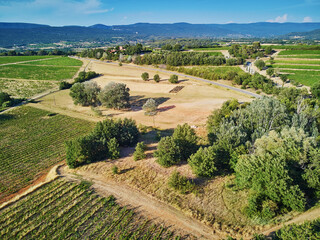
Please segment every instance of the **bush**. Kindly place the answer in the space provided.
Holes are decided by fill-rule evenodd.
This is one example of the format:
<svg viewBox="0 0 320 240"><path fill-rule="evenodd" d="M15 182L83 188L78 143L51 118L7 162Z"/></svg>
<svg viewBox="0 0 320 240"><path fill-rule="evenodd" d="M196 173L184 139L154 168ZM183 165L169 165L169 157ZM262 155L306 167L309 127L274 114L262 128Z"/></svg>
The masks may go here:
<svg viewBox="0 0 320 240"><path fill-rule="evenodd" d="M146 146L144 143L145 142L139 142L136 147L135 150L135 151L133 155L135 161L145 159L146 157L145 151L147 147Z"/></svg>
<svg viewBox="0 0 320 240"><path fill-rule="evenodd" d="M151 116L156 114L157 112L157 105L155 100L151 98L146 101L146 103L142 106L144 107L142 107L145 112L145 115Z"/></svg>
<svg viewBox="0 0 320 240"><path fill-rule="evenodd" d="M73 100L75 105L90 106L96 106L100 104L100 102L98 98L98 95L100 91L100 87L98 86L96 82L88 82L86 83L76 83L71 87L69 95L71 96Z"/></svg>
<svg viewBox="0 0 320 240"><path fill-rule="evenodd" d="M157 159L156 161L161 165L165 167L169 167L179 163L180 161L180 150L173 137L162 137L158 145L157 149L154 154L154 155Z"/></svg>
<svg viewBox="0 0 320 240"><path fill-rule="evenodd" d="M130 107L130 103L129 101L130 95L129 93L130 89L126 87L126 85L121 83L117 83L111 82L101 91L98 97L102 104L104 106L108 108L119 109L125 109Z"/></svg>
<svg viewBox="0 0 320 240"><path fill-rule="evenodd" d="M117 166L115 165L113 165L111 169L113 174L119 174L119 170Z"/></svg>
<svg viewBox="0 0 320 240"><path fill-rule="evenodd" d="M171 175L168 182L169 187L179 191L180 193L185 194L189 193L193 191L195 187L195 184L187 179L186 177L181 175L180 173L175 170Z"/></svg>
<svg viewBox="0 0 320 240"><path fill-rule="evenodd" d="M182 125L178 125L174 132L172 136L174 140L178 146L180 150L181 156L181 160L187 160L190 156L192 154L196 152L197 150L197 141L198 139L195 133L194 129L192 129L188 124L184 124Z"/></svg>
<svg viewBox="0 0 320 240"><path fill-rule="evenodd" d="M118 141L117 142L116 138L113 138L109 140L108 145L107 143L109 153L108 154L109 158L113 160L118 159L120 156L120 151Z"/></svg>
<svg viewBox="0 0 320 240"><path fill-rule="evenodd" d="M149 79L149 73L145 72L143 73L142 73L141 77L144 81L148 81Z"/></svg>
<svg viewBox="0 0 320 240"><path fill-rule="evenodd" d="M154 79L155 82L160 82L160 78L159 74L155 74L153 79Z"/></svg>
<svg viewBox="0 0 320 240"><path fill-rule="evenodd" d="M210 177L214 177L217 173L217 166L216 168L217 158L215 148L214 146L211 146L207 148L200 148L195 154L191 155L188 161L188 162L192 169L194 173L198 176Z"/></svg>
<svg viewBox="0 0 320 240"><path fill-rule="evenodd" d="M264 61L262 60L256 60L254 64L255 64L256 67L260 70L262 70L266 65Z"/></svg>
<svg viewBox="0 0 320 240"><path fill-rule="evenodd" d="M320 82L316 83L311 87L311 92L314 97L319 99L320 101Z"/></svg>
<svg viewBox="0 0 320 240"><path fill-rule="evenodd" d="M2 104L6 102L11 102L12 99L11 98L9 94L5 92L0 92L0 106L4 105Z"/></svg>
<svg viewBox="0 0 320 240"><path fill-rule="evenodd" d="M274 69L272 68L268 68L266 71L267 75L271 77L272 76L274 75Z"/></svg>
<svg viewBox="0 0 320 240"><path fill-rule="evenodd" d="M74 82L76 83L80 83L91 79L96 77L100 74L95 73L97 72L91 71L87 72L83 71L81 72L79 72L79 74L77 78L75 78Z"/></svg>
<svg viewBox="0 0 320 240"><path fill-rule="evenodd" d="M72 87L72 84L69 83L65 81L61 81L59 84L59 90L68 89Z"/></svg>
<svg viewBox="0 0 320 240"><path fill-rule="evenodd" d="M176 75L171 75L169 79L169 82L174 84L178 83L178 76Z"/></svg>

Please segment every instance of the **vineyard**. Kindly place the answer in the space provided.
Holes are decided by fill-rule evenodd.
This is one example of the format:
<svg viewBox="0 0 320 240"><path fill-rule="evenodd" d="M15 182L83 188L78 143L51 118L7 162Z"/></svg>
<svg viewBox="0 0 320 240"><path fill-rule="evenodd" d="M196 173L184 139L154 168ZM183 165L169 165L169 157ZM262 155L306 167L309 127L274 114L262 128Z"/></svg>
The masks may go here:
<svg viewBox="0 0 320 240"><path fill-rule="evenodd" d="M0 64L14 63L18 62L31 61L37 60L51 58L55 58L59 56L1 56L0 59Z"/></svg>
<svg viewBox="0 0 320 240"><path fill-rule="evenodd" d="M64 160L64 142L69 139L88 133L93 128L94 124L86 121L44 111L31 107L24 106L14 109L10 113L0 115L0 200L9 195L26 186L44 170L61 161Z"/></svg>
<svg viewBox="0 0 320 240"><path fill-rule="evenodd" d="M163 226L154 224L147 219L137 214L131 209L118 205L113 196L104 198L94 193L90 188L88 183L82 182L79 184L58 179L47 184L21 200L6 208L0 211L0 239L47 239L50 235L50 239L181 239Z"/></svg>
<svg viewBox="0 0 320 240"><path fill-rule="evenodd" d="M75 59L74 59L67 57L58 57L60 58L50 59L41 61L37 61L25 63L22 64L35 65L44 65L61 66L82 66L82 61Z"/></svg>

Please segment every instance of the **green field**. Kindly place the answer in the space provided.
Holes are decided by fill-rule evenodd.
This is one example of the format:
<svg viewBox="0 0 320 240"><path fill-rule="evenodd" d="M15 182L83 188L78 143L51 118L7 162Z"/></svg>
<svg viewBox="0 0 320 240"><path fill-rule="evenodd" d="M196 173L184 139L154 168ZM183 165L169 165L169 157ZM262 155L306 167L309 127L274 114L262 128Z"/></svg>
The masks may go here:
<svg viewBox="0 0 320 240"><path fill-rule="evenodd" d="M156 225L147 219L137 214L131 209L118 205L113 197L104 198L94 193L87 184L68 182L59 178L49 183L10 206L0 211L0 236L2 240L11 239L115 239L181 239L166 228L160 225Z"/></svg>
<svg viewBox="0 0 320 240"><path fill-rule="evenodd" d="M57 114L56 115L46 111L31 107L25 106L14 109L6 114L0 114L0 199L30 184L35 177L44 170L63 160L65 155L64 141L78 136L86 134L92 130L94 123Z"/></svg>
<svg viewBox="0 0 320 240"><path fill-rule="evenodd" d="M60 56L0 56L0 64L13 63L26 61L35 60L50 58L55 58Z"/></svg>
<svg viewBox="0 0 320 240"><path fill-rule="evenodd" d="M7 78L22 79L45 80L57 80L70 79L75 75L79 68L79 67L52 66L34 66L30 65L16 64L18 65L14 65L0 66L0 78Z"/></svg>
<svg viewBox="0 0 320 240"><path fill-rule="evenodd" d="M204 52L211 56L222 56L224 55L220 52Z"/></svg>
<svg viewBox="0 0 320 240"><path fill-rule="evenodd" d="M274 61L277 65L279 63L294 64L309 64L320 65L320 61L318 60L278 60L278 59Z"/></svg>
<svg viewBox="0 0 320 240"><path fill-rule="evenodd" d="M320 59L320 55L294 55L290 56L284 55L282 55L278 58L290 58L305 59Z"/></svg>
<svg viewBox="0 0 320 240"><path fill-rule="evenodd" d="M309 70L307 69L316 70L320 69L320 64L319 66L307 65L284 65L278 64L274 64L272 65L268 65L274 68L283 68L287 69L285 68L292 69L302 69Z"/></svg>
<svg viewBox="0 0 320 240"><path fill-rule="evenodd" d="M290 73L289 77L288 77L289 79L294 80L302 84L307 86L311 86L316 83L320 81L320 71L312 71L294 70L287 69L280 72L285 73Z"/></svg>
<svg viewBox="0 0 320 240"><path fill-rule="evenodd" d="M82 61L75 59L74 59L67 57L62 57L55 59L51 59L40 61L31 62L25 63L23 64L34 65L43 65L60 66L82 66Z"/></svg>
<svg viewBox="0 0 320 240"><path fill-rule="evenodd" d="M55 81L38 81L20 80L4 79L0 79L0 92L5 92L16 98L29 98L33 96L41 93L47 90L52 89L58 86L57 82Z"/></svg>
<svg viewBox="0 0 320 240"><path fill-rule="evenodd" d="M279 55L306 55L310 54L311 55L315 54L318 55L320 54L320 50L284 50L286 51L282 51L277 55L281 56Z"/></svg>
<svg viewBox="0 0 320 240"><path fill-rule="evenodd" d="M225 50L229 50L230 47L226 46L224 47L209 48L194 48L190 50L197 51L210 51Z"/></svg>
<svg viewBox="0 0 320 240"><path fill-rule="evenodd" d="M236 67L230 66L224 66L222 67L195 67L192 69L202 70L211 72L219 74L225 74L227 72L233 71L238 73L242 73L243 72L237 65Z"/></svg>

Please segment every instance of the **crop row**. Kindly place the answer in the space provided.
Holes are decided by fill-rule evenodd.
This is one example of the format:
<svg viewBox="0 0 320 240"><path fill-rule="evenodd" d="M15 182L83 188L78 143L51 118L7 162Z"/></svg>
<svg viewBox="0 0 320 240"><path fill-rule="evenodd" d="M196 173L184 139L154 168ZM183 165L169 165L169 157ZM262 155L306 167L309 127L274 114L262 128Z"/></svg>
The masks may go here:
<svg viewBox="0 0 320 240"><path fill-rule="evenodd" d="M51 239L177 239L181 238L163 226L154 224L146 218L139 216L131 209L119 206L113 197L105 198L98 195L86 185L73 182L68 182L60 178L47 184L28 196L5 208L0 211L0 239L45 239L49 237Z"/></svg>

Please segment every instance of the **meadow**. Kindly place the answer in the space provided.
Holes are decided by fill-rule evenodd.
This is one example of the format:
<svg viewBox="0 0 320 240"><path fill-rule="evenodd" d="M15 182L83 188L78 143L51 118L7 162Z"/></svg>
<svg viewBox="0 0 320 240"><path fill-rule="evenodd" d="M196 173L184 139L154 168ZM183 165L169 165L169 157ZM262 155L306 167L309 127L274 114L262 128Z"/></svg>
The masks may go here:
<svg viewBox="0 0 320 240"><path fill-rule="evenodd" d="M29 98L36 95L41 93L47 90L52 89L58 86L57 82L55 81L42 81L44 80L38 81L22 80L4 79L0 79L0 92L5 92L9 94L13 97L16 98Z"/></svg>
<svg viewBox="0 0 320 240"><path fill-rule="evenodd" d="M146 218L138 215L131 209L126 206L121 206L117 204L113 195L105 198L95 193L87 182L78 183L57 179L43 186L39 189L10 206L0 210L0 235L1 239L46 239L49 235L51 239L180 239L179 235L174 237L174 233L161 225L154 224Z"/></svg>
<svg viewBox="0 0 320 240"><path fill-rule="evenodd" d="M279 55L306 55L310 54L312 55L316 54L318 55L320 54L320 50L284 50L286 51L282 51L277 55L281 56Z"/></svg>
<svg viewBox="0 0 320 240"><path fill-rule="evenodd" d="M0 64L12 63L28 61L44 59L51 58L57 58L60 56L0 56Z"/></svg>
<svg viewBox="0 0 320 240"><path fill-rule="evenodd" d="M75 59L67 57L61 57L54 59L50 59L41 61L37 61L33 62L24 63L22 64L35 65L41 65L58 66L82 66L82 61Z"/></svg>
<svg viewBox="0 0 320 240"><path fill-rule="evenodd" d="M0 200L22 188L27 186L46 169L63 160L65 155L64 141L87 133L92 130L94 123L57 114L27 106L21 106L5 114L0 115Z"/></svg>
<svg viewBox="0 0 320 240"><path fill-rule="evenodd" d="M54 66L38 66L18 64L13 65L1 66L0 67L0 78L8 78L21 79L44 80L58 80L69 79L73 77L76 73L77 72L79 67ZM41 61L37 62L38 63Z"/></svg>
<svg viewBox="0 0 320 240"><path fill-rule="evenodd" d="M320 78L320 71L312 71L294 70L287 69L280 71L283 73L288 73L290 74L288 78L291 80L294 80L302 84L307 86L311 86L316 83L319 82Z"/></svg>

